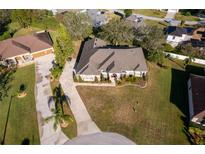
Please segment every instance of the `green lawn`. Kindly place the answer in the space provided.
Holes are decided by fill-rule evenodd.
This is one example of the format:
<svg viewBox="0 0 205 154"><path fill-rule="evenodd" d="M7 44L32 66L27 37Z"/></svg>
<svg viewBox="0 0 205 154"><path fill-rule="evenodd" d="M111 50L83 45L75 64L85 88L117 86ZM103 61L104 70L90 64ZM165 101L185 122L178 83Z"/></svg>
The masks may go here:
<svg viewBox="0 0 205 154"><path fill-rule="evenodd" d="M187 79L187 75L177 62L175 63L167 60L166 62L167 68L160 68L153 64L149 64L149 79L148 86L144 89L140 89L132 86L116 88L110 87L87 87L81 86L77 87L78 91L84 102L93 120L95 121L102 131L106 131L117 132L124 135L139 144L189 144L187 137L183 131L183 129L187 123L188 109L187 88L186 83Z"/></svg>
<svg viewBox="0 0 205 154"><path fill-rule="evenodd" d="M164 18L166 16L166 12L163 12L159 10L155 9L136 9L132 11L134 12L132 13L140 14L148 16L156 17L160 18Z"/></svg>
<svg viewBox="0 0 205 154"><path fill-rule="evenodd" d="M38 31L41 31L42 29L34 27L29 27L27 28L22 28L15 33L13 37L23 36L24 35L31 34Z"/></svg>
<svg viewBox="0 0 205 154"><path fill-rule="evenodd" d="M191 21L200 21L200 19L198 17L190 15L191 16L188 16L182 15L180 12L175 15L175 19L178 20Z"/></svg>
<svg viewBox="0 0 205 154"><path fill-rule="evenodd" d="M169 24L165 22L161 22L152 20L145 19L144 22L146 25L154 26L158 26L156 27L163 29L167 27L168 25Z"/></svg>
<svg viewBox="0 0 205 154"><path fill-rule="evenodd" d="M18 93L19 87L22 83L26 85L27 89L26 87L27 96L23 98L18 98L14 96L11 102L10 110L8 118L8 123L6 131L5 139L5 143L3 144L40 144L39 138L39 134L37 121L37 117L35 99L34 94L35 76L34 65L30 65L25 67L17 69L13 76L13 79L10 84L11 88L8 92L9 96L8 97L4 97L2 102L0 102L0 139L2 142L3 138L4 130L6 122L8 112L9 104L12 95L16 95Z"/></svg>

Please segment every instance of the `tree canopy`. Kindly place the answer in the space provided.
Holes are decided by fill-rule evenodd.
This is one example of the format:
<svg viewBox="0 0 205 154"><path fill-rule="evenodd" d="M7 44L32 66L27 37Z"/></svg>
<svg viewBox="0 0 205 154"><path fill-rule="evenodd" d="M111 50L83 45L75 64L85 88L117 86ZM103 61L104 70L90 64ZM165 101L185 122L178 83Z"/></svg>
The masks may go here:
<svg viewBox="0 0 205 154"><path fill-rule="evenodd" d="M69 34L65 28L66 27L62 26L60 27L59 27L56 38L55 43L54 41L55 57L56 63L61 67L63 67L67 59L71 54L73 50L73 47L71 38Z"/></svg>
<svg viewBox="0 0 205 154"><path fill-rule="evenodd" d="M122 20L118 19L113 19L107 24L103 26L101 32L99 32L99 37L106 40L113 45L128 45L132 44L134 37L134 28L127 22L123 19Z"/></svg>
<svg viewBox="0 0 205 154"><path fill-rule="evenodd" d="M13 10L11 14L11 18L12 22L18 22L21 26L21 27L25 28L31 25L32 21L32 10L20 9L16 9L18 10Z"/></svg>
<svg viewBox="0 0 205 154"><path fill-rule="evenodd" d="M163 53L165 41L164 35L163 31L156 26L145 26L138 28L138 29L136 33L136 37L135 38L139 44L139 45L145 49L147 54L147 58L152 61L154 61L161 64L163 63Z"/></svg>
<svg viewBox="0 0 205 154"><path fill-rule="evenodd" d="M132 15L132 9L125 9L124 12L126 17L130 17L128 16Z"/></svg>
<svg viewBox="0 0 205 154"><path fill-rule="evenodd" d="M78 13L70 11L71 12L64 13L66 14L61 14L57 15L57 19L63 23L69 32L71 36L74 40L82 40L87 37L92 33L92 25L90 17L87 14L83 13Z"/></svg>

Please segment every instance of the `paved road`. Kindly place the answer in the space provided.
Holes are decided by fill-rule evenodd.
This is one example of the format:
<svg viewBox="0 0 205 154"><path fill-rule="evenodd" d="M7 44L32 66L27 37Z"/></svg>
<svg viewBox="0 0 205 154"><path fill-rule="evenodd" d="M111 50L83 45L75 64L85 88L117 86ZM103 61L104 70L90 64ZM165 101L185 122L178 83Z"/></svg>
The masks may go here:
<svg viewBox="0 0 205 154"><path fill-rule="evenodd" d="M160 18L156 17L147 16L140 14L133 14L136 15L139 17L142 17L144 19L153 20L163 22L164 20L164 18Z"/></svg>
<svg viewBox="0 0 205 154"><path fill-rule="evenodd" d="M176 12L173 12L167 11L167 13L165 17L165 18L174 19L174 18L176 14Z"/></svg>
<svg viewBox="0 0 205 154"><path fill-rule="evenodd" d="M165 16L165 18L161 18L155 17L147 16L140 14L136 14L137 16L142 17L145 19L157 21L163 22L166 18ZM197 24L201 25L205 25L205 21L185 21L185 24L190 25L197 25ZM177 24L175 23L179 24L182 22L179 20L174 20L174 24Z"/></svg>
<svg viewBox="0 0 205 154"><path fill-rule="evenodd" d="M49 108L54 108L54 102L52 101L48 104L50 96L52 96L52 93L50 85L50 81L46 76L50 74L49 70L52 66L52 62L54 58L54 54L50 54L45 56L35 59L36 67L36 102L37 116L39 128L40 140L41 144L45 145L52 144L52 145L57 144L63 144L69 140L66 135L62 132L60 127L58 127L56 131L54 131L53 126L53 121L46 123L44 121L45 118L52 115L52 113Z"/></svg>
<svg viewBox="0 0 205 154"><path fill-rule="evenodd" d="M100 132L100 130L97 126L92 120L83 102L76 89L75 85L73 81L73 68L75 63L75 59L72 59L72 61L65 64L65 67L62 74L60 78L60 82L63 90L64 92L67 96L67 98L70 103L70 107L72 111L76 121L77 125L77 132L78 136L81 135L91 134L95 133Z"/></svg>

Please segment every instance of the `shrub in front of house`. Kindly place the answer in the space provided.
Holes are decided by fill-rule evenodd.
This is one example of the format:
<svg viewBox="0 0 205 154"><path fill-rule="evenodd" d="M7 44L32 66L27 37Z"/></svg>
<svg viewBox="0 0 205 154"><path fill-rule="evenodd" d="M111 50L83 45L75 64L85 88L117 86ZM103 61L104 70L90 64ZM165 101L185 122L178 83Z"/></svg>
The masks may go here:
<svg viewBox="0 0 205 154"><path fill-rule="evenodd" d="M98 79L95 75L95 79L94 82L97 83L98 83Z"/></svg>
<svg viewBox="0 0 205 154"><path fill-rule="evenodd" d="M81 83L84 82L80 75L79 74L78 81L79 82Z"/></svg>
<svg viewBox="0 0 205 154"><path fill-rule="evenodd" d="M77 77L74 73L73 71L73 78L74 82L78 82L78 81Z"/></svg>

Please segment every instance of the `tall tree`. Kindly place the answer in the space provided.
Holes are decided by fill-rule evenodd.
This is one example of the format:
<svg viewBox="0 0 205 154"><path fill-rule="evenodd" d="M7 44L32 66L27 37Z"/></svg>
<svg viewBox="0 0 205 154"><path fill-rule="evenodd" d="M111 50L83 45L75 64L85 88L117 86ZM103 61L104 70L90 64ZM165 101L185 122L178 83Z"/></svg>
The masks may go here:
<svg viewBox="0 0 205 154"><path fill-rule="evenodd" d="M163 53L165 40L163 30L158 28L157 26L147 26L139 28L138 29L136 33L136 37L135 38L139 44L141 46L146 50L147 54L147 58L152 61L154 61L162 65L163 61Z"/></svg>
<svg viewBox="0 0 205 154"><path fill-rule="evenodd" d="M58 126L63 125L61 124L69 123L73 122L73 118L69 115L68 114L64 114L60 108L56 109L51 109L52 115L46 118L45 117L45 122L54 121L53 128L55 131L57 130Z"/></svg>
<svg viewBox="0 0 205 154"><path fill-rule="evenodd" d="M132 15L132 9L126 9L124 10L125 16L126 17L130 17L128 16Z"/></svg>
<svg viewBox="0 0 205 154"><path fill-rule="evenodd" d="M71 12L64 13L66 14L61 14L57 15L57 19L63 23L69 32L71 36L74 40L82 40L87 37L92 33L92 25L90 17L86 14L84 13L80 13L69 11Z"/></svg>
<svg viewBox="0 0 205 154"><path fill-rule="evenodd" d="M99 34L100 37L108 41L109 42L113 45L128 45L132 44L134 37L134 30L132 26L127 22L123 19L122 20L118 19L113 19L107 24L102 27L102 31Z"/></svg>
<svg viewBox="0 0 205 154"><path fill-rule="evenodd" d="M18 10L13 10L11 16L11 20L14 22L18 22L21 26L21 27L25 28L31 25L32 21L32 17L33 13L32 15L33 11L32 10L20 9L16 9Z"/></svg>
<svg viewBox="0 0 205 154"><path fill-rule="evenodd" d="M0 80L1 78L0 87L0 102L1 102L3 98L8 96L8 91L10 88L11 87L10 82L11 82L13 78L13 74L15 71L16 70L12 70L2 65L0 65Z"/></svg>
<svg viewBox="0 0 205 154"><path fill-rule="evenodd" d="M54 49L56 63L61 67L63 67L67 59L71 54L73 51L73 46L71 38L69 34L65 28L66 27L62 26L58 29L58 33L56 39L54 43L54 47L55 51Z"/></svg>
<svg viewBox="0 0 205 154"><path fill-rule="evenodd" d="M10 22L10 20L11 10L0 10L0 29L2 29L2 25L3 26L8 23Z"/></svg>

